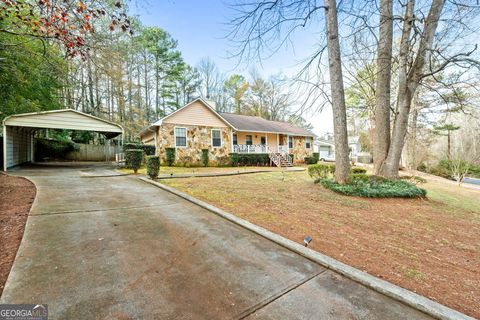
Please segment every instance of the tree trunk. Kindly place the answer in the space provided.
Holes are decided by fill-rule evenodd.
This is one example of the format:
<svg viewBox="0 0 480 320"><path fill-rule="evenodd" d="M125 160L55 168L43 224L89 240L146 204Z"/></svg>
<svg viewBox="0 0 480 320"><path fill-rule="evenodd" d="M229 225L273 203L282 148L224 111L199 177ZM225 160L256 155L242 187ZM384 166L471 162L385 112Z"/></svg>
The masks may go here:
<svg viewBox="0 0 480 320"><path fill-rule="evenodd" d="M409 38L410 31L412 27L411 19L413 19L413 5L411 9L412 14L406 17L407 18L404 22L404 31L402 35L399 60L400 64L399 69L399 79L397 101L397 112L394 123L391 142L387 158L381 171L381 175L390 178L398 178L399 164L406 136L409 116L413 97L423 76L423 70L428 52L432 45L440 16L442 10L444 5L444 0L433 0L429 13L425 21L425 25L416 56L410 69L408 70L409 59L408 58L412 48ZM408 12L408 5L412 0L407 5L407 14ZM407 36L406 40L403 36Z"/></svg>
<svg viewBox="0 0 480 320"><path fill-rule="evenodd" d="M450 160L451 160L451 130L447 130L447 159Z"/></svg>
<svg viewBox="0 0 480 320"><path fill-rule="evenodd" d="M343 80L339 40L338 33L338 26L336 6L336 0L325 0L327 9L325 10L326 16L327 41L329 64L330 83L332 99L332 105L334 121L335 150L336 156L335 162L336 166L335 171L335 181L343 184L347 182L350 168L349 161L349 154L347 128L346 108L345 101Z"/></svg>
<svg viewBox="0 0 480 320"><path fill-rule="evenodd" d="M393 17L392 19L393 4L393 0L381 0L380 6L380 27L378 48L377 63L376 95L375 116L375 134L373 155L374 157L374 168L375 174L379 174L388 154L390 142L390 98L392 58L393 26Z"/></svg>

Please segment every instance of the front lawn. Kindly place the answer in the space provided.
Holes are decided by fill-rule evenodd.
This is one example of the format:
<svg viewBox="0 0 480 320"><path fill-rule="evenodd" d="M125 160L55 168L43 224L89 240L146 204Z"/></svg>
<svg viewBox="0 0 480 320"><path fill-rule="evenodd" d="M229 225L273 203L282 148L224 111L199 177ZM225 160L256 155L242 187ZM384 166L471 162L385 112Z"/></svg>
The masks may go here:
<svg viewBox="0 0 480 320"><path fill-rule="evenodd" d="M306 172L273 172L248 175L221 177L170 179L162 182L210 203L236 215L300 243L307 234L314 238L309 247L369 273L382 278L475 317L480 317L480 219L480 191L455 187L434 180L420 186L428 191L427 198L409 199L374 199L345 196L328 190L313 181Z"/></svg>
<svg viewBox="0 0 480 320"><path fill-rule="evenodd" d="M262 170L269 171L273 170L277 171L281 171L281 169L276 167L254 167L250 166L230 167L187 167L161 166L159 173L159 175L168 174L173 174L210 173L215 173L238 172L253 170ZM133 170L124 168L117 169L122 173L130 174L133 173ZM146 169L143 165L138 171L138 174L146 175Z"/></svg>

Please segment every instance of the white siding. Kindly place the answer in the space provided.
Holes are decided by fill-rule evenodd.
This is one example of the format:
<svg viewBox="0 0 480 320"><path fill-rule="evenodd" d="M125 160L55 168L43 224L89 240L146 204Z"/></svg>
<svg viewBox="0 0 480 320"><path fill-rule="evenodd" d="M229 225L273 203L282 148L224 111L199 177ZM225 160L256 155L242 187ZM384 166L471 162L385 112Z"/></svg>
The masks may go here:
<svg viewBox="0 0 480 320"><path fill-rule="evenodd" d="M32 114L27 114L19 116L14 116L6 120L5 124L11 126L18 126L40 128L65 129L94 131L101 132L112 132L121 133L122 131L120 127L114 124L79 113L72 110L63 110L56 112L51 112Z"/></svg>
<svg viewBox="0 0 480 320"><path fill-rule="evenodd" d="M32 137L30 133L20 128L7 126L7 133L6 150L7 168L27 162L31 161L32 154L31 145Z"/></svg>

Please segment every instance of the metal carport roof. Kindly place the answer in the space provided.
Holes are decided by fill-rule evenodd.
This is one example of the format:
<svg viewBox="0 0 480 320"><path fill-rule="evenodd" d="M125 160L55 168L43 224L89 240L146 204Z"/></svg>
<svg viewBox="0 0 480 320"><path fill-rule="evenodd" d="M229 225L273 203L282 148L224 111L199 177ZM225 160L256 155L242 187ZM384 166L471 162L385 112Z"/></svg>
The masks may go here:
<svg viewBox="0 0 480 320"><path fill-rule="evenodd" d="M5 172L10 167L33 160L33 135L36 130L41 129L62 129L92 131L102 133L109 139L113 138L123 133L123 128L117 124L82 112L71 109L62 109L42 112L18 114L7 117L3 120L3 168Z"/></svg>

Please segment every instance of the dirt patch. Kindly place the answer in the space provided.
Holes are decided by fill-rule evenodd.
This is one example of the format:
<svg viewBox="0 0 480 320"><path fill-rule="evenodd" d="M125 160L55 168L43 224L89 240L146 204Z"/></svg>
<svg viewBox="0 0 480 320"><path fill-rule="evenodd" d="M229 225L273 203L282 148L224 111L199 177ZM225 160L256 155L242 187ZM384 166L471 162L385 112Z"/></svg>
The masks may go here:
<svg viewBox="0 0 480 320"><path fill-rule="evenodd" d="M350 265L472 316L480 318L480 229L480 191L443 185L436 181L422 185L429 193L429 199L369 199L339 195L313 183L306 173L269 173L241 176L169 180L164 182L236 215L302 244L304 235L311 235L314 239L309 247Z"/></svg>
<svg viewBox="0 0 480 320"><path fill-rule="evenodd" d="M22 238L28 214L36 194L36 188L31 182L24 178L12 176L0 173L0 226L1 230L0 235L0 296L2 292Z"/></svg>

